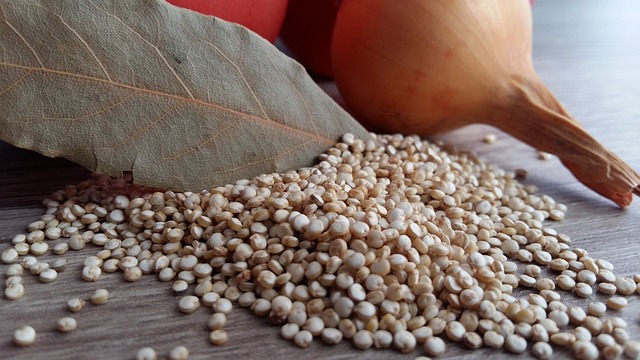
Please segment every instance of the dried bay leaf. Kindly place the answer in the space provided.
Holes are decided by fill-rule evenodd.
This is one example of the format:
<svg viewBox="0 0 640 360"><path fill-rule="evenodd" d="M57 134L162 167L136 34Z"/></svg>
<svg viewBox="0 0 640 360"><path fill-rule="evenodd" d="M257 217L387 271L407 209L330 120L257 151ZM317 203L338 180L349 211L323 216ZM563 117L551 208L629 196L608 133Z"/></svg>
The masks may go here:
<svg viewBox="0 0 640 360"><path fill-rule="evenodd" d="M96 171L119 177L123 171L132 171L136 182L155 187L195 191L264 173L280 172L310 165L344 133L350 132L363 139L369 134L317 86L301 67L259 36L240 26L169 5L161 0L0 0L0 139L51 157L61 156Z"/></svg>

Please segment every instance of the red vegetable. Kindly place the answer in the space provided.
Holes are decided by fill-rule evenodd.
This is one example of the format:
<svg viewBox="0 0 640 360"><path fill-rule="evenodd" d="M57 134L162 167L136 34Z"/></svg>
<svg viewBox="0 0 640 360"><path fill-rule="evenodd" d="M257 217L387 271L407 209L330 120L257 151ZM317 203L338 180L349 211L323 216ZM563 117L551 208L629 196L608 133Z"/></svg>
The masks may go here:
<svg viewBox="0 0 640 360"><path fill-rule="evenodd" d="M280 37L299 62L306 67L308 72L327 77L334 77L331 68L331 36L341 0L289 0L289 6L280 33Z"/></svg>
<svg viewBox="0 0 640 360"><path fill-rule="evenodd" d="M277 38L285 16L288 0L165 0L174 5L196 11L206 15L210 15L218 17L228 21L237 23L246 27L273 43Z"/></svg>

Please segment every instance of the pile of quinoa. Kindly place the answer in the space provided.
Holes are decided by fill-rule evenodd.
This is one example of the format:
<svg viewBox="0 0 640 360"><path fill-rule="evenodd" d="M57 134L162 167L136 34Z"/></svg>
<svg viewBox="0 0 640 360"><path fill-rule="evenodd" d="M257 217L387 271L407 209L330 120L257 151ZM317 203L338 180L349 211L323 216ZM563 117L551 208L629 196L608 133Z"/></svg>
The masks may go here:
<svg viewBox="0 0 640 360"><path fill-rule="evenodd" d="M348 339L357 348L393 348L406 353L420 346L429 357L445 354L447 339L472 349L487 347L518 353L529 351L540 359L553 358L554 348L567 347L580 359L639 357L640 343L630 339L625 320L615 316L603 318L608 309L624 309L627 296L640 291L639 278L615 276L611 262L590 257L586 250L573 247L570 238L545 225L547 220L562 220L567 207L544 195L537 195L535 186L519 184L512 172L504 171L465 152L449 152L420 138L378 134L362 141L347 133L340 142L321 156L316 166L278 174L268 174L199 192L160 191L133 184L130 178L115 179L95 173L86 181L57 192L42 202L48 209L41 219L28 225L28 233L16 235L1 257L6 266L5 297L15 300L24 296L23 272L34 274L43 282L54 282L67 264L63 257L46 263L37 257L50 253L63 256L66 251L96 246L96 254L85 259L81 277L88 282L98 281L106 273L120 272L126 281L137 281L142 275L151 274L170 284L180 298L178 310L189 314L201 306L212 308L209 342L217 346L227 342L226 319L235 306L243 307L279 326L281 336L300 347L308 347L315 338L332 345ZM595 291L610 296L606 303L585 300L586 308L564 305L560 293L567 291L588 299ZM27 346L34 342L37 330L27 326L16 330L15 344ZM72 316L58 321L60 331L73 331L77 325ZM187 359L189 350L179 345L169 356L173 359ZM101 289L90 297L97 303L108 301L108 291ZM81 311L84 299L69 299L69 311ZM154 349L141 348L138 359L156 358ZM529 288L528 295L513 296L517 288Z"/></svg>

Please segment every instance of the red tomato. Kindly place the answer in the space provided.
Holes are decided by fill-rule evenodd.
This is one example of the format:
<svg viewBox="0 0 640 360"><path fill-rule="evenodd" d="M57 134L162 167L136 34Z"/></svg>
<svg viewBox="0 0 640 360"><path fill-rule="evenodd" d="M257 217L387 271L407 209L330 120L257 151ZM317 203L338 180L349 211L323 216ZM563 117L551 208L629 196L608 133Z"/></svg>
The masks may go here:
<svg viewBox="0 0 640 360"><path fill-rule="evenodd" d="M228 21L237 23L246 27L260 35L271 42L274 43L278 35L284 19L287 7L288 0L165 0L174 5L196 11L206 15L210 15L218 17Z"/></svg>
<svg viewBox="0 0 640 360"><path fill-rule="evenodd" d="M283 42L299 62L306 67L309 72L328 77L332 77L330 48L333 28L341 0L289 0L289 4L280 35Z"/></svg>

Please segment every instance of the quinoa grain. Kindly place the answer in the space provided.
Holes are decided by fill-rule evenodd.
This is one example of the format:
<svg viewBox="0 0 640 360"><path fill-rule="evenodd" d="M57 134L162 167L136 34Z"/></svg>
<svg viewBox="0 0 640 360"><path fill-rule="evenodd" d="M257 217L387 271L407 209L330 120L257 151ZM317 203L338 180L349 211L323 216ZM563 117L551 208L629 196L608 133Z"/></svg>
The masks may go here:
<svg viewBox="0 0 640 360"><path fill-rule="evenodd" d="M36 332L34 328L30 326L24 326L15 330L13 339L15 344L19 346L29 346L33 344L36 339Z"/></svg>
<svg viewBox="0 0 640 360"><path fill-rule="evenodd" d="M58 320L56 324L56 328L61 332L69 332L75 330L77 327L77 322L74 318L70 317L63 317Z"/></svg>

